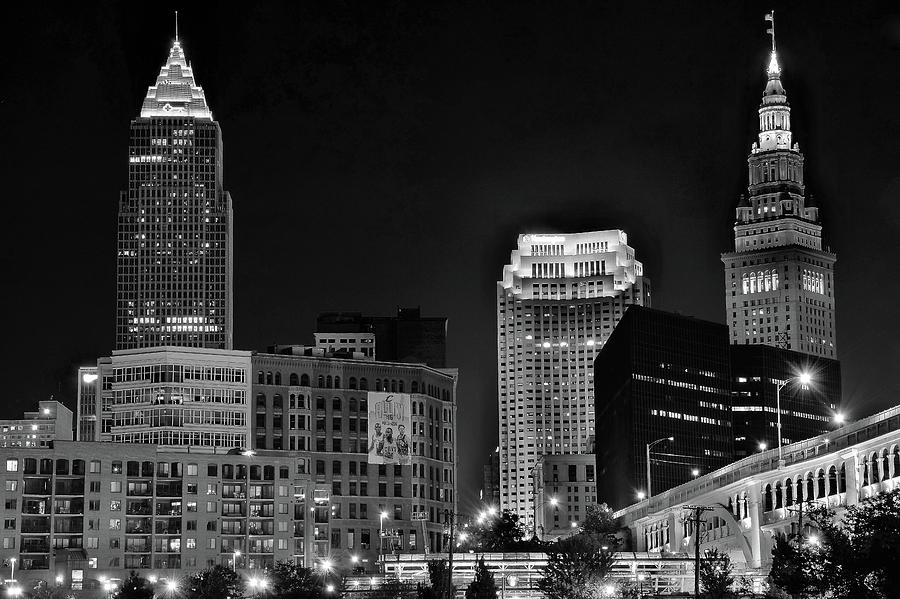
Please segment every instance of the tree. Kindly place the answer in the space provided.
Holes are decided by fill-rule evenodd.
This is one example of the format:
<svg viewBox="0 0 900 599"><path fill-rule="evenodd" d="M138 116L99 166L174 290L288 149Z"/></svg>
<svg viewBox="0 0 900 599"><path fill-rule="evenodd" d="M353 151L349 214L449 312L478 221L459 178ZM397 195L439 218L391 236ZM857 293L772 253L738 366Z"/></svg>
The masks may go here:
<svg viewBox="0 0 900 599"><path fill-rule="evenodd" d="M451 591L448 596L447 590L448 580L448 562L442 559L428 560L428 573L430 582L430 586L423 586L419 588L419 595L420 599L444 599L447 597L455 597L456 586L451 586Z"/></svg>
<svg viewBox="0 0 900 599"><path fill-rule="evenodd" d="M300 566L290 561L281 561L276 563L271 572L272 593L281 599L317 599L322 595L323 587L323 579L311 569Z"/></svg>
<svg viewBox="0 0 900 599"><path fill-rule="evenodd" d="M548 562L543 571L543 577L538 583L538 587L548 599L592 599L601 595L602 587L607 584L607 578L615 561L615 553L608 545L606 549L597 546L601 541L594 535L578 534L547 546Z"/></svg>
<svg viewBox="0 0 900 599"><path fill-rule="evenodd" d="M112 599L153 599L154 595L153 589L148 580L138 575L135 571L131 571L127 579L125 579L112 596Z"/></svg>
<svg viewBox="0 0 900 599"><path fill-rule="evenodd" d="M487 552L505 552L519 550L525 534L524 528L520 522L519 515L505 510L496 518L492 518L482 527L471 529L470 535L471 541L469 546L476 549Z"/></svg>
<svg viewBox="0 0 900 599"><path fill-rule="evenodd" d="M467 589L465 595L466 599L497 599L497 588L495 582L494 576L487 567L483 557L477 560L474 579Z"/></svg>
<svg viewBox="0 0 900 599"><path fill-rule="evenodd" d="M797 535L790 539L777 540L773 552L773 564L770 578L772 586L796 598L815 597L826 595L851 599L883 599L896 596L896 589L900 588L900 488L891 492L879 494L847 509L837 518L834 510L822 507L809 511L809 520L818 533L805 536Z"/></svg>
<svg viewBox="0 0 900 599"><path fill-rule="evenodd" d="M585 516L581 528L585 533L606 536L613 536L619 528L613 514L613 510L605 503L599 504L591 504L587 506Z"/></svg>
<svg viewBox="0 0 900 599"><path fill-rule="evenodd" d="M195 573L188 578L186 588L183 593L184 599L241 599L244 595L244 583L241 577L230 568L221 565L217 565Z"/></svg>
<svg viewBox="0 0 900 599"><path fill-rule="evenodd" d="M732 599L736 597L736 593L732 590L735 580L732 574L733 567L727 554L719 552L716 548L706 553L706 557L700 562L700 570L699 575L702 592L701 596L705 599Z"/></svg>

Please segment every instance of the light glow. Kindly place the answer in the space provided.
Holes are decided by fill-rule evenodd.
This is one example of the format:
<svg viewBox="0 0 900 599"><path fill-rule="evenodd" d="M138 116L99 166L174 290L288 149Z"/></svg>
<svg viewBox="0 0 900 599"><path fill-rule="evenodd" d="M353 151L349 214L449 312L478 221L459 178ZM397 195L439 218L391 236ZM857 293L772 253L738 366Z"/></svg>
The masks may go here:
<svg viewBox="0 0 900 599"><path fill-rule="evenodd" d="M646 495L643 491L639 491L637 494L637 498L640 500L643 500L646 496Z"/></svg>
<svg viewBox="0 0 900 599"><path fill-rule="evenodd" d="M166 583L166 590L171 593L177 592L179 588L177 581L173 580L168 580Z"/></svg>
<svg viewBox="0 0 900 599"><path fill-rule="evenodd" d="M777 60L776 53L773 51L771 54L770 62L768 66L767 73L771 75L772 74L780 74L780 67Z"/></svg>
<svg viewBox="0 0 900 599"><path fill-rule="evenodd" d="M834 422L837 424L842 424L846 422L846 416L842 413L838 412L840 413L835 414L834 417Z"/></svg>
<svg viewBox="0 0 900 599"><path fill-rule="evenodd" d="M92 374L88 373L90 374L84 374L82 378L83 382L89 384L94 382L98 379L98 375L96 374Z"/></svg>
<svg viewBox="0 0 900 599"><path fill-rule="evenodd" d="M799 382L803 385L807 385L811 383L812 379L812 377L809 373L805 372L800 374L798 378Z"/></svg>

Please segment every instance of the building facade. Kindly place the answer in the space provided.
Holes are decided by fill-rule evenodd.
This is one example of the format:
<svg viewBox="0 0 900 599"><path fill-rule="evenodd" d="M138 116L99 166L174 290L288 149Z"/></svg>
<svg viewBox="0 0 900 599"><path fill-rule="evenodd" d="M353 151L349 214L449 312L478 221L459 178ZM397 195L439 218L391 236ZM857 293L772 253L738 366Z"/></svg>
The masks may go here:
<svg viewBox="0 0 900 599"><path fill-rule="evenodd" d="M552 541L576 533L584 520L588 506L597 504L596 456L592 453L585 454L559 454L542 456L536 464L534 474L535 521L538 537L545 541Z"/></svg>
<svg viewBox="0 0 900 599"><path fill-rule="evenodd" d="M4 518L2 534L2 560L17 563L15 577L19 582L43 580L53 585L58 579L64 587L75 589L100 588L103 580L124 579L132 569L145 576L179 578L187 573L218 564L246 571L272 567L276 561L293 561L304 566L312 563L310 550L318 527L306 459L286 452L252 452L204 450L168 450L147 445L57 441L52 449L6 448L2 465Z"/></svg>
<svg viewBox="0 0 900 599"><path fill-rule="evenodd" d="M754 575L761 583L771 568L773 539L776 534L798 533L802 506L804 510L819 506L828 506L839 511L881 493L900 487L900 407L895 407L831 432L783 447L784 464L779 464L778 453L773 449L750 456L616 512L620 524L630 530L634 551L662 554L670 552L692 552L699 537L701 551L716 549L729 555L736 574ZM691 504L714 508L704 514L699 536L685 517ZM808 520L804 520L804 534L811 533Z"/></svg>
<svg viewBox="0 0 900 599"><path fill-rule="evenodd" d="M612 230L560 235L521 234L497 285L499 435L502 508L516 513L533 530L533 469L541 455L587 453L589 437L594 434L593 360L629 304L650 305L650 285L624 231Z"/></svg>
<svg viewBox="0 0 900 599"><path fill-rule="evenodd" d="M315 337L316 346L330 352L360 352L372 359L385 362L420 363L436 368L446 368L447 317L422 317L420 308L412 308L398 308L396 316L367 316L354 312L335 312L323 313L318 316Z"/></svg>
<svg viewBox="0 0 900 599"><path fill-rule="evenodd" d="M223 156L222 135L177 38L154 84L149 87L138 118L131 122L127 190L121 194L118 219L116 348L121 350L159 346L177 346L231 349L233 305L233 226L231 195L223 189Z"/></svg>
<svg viewBox="0 0 900 599"><path fill-rule="evenodd" d="M51 446L54 441L71 441L73 437L73 412L61 403L53 400L39 401L37 411L25 412L22 419L0 420L0 447L42 448Z"/></svg>
<svg viewBox="0 0 900 599"><path fill-rule="evenodd" d="M841 369L838 361L766 345L732 345L730 350L733 387L732 406L735 459L740 459L766 448L777 447L778 439L777 418L777 387L784 384L780 392L782 423L781 443L787 444L824 434L834 429L836 415L841 413ZM806 372L812 378L809 384L801 384L797 377Z"/></svg>
<svg viewBox="0 0 900 599"><path fill-rule="evenodd" d="M412 552L438 552L445 546L444 529L447 514L457 511L456 427L456 372L418 365L285 354L254 354L251 361L254 373L252 434L254 447L261 449L282 449L308 457L316 492L331 499L327 518L331 533L315 540L317 557L329 557L337 566L349 568L355 555L361 564L374 564L379 557ZM369 464L369 393L385 391L409 395L411 407L410 464Z"/></svg>
<svg viewBox="0 0 900 599"><path fill-rule="evenodd" d="M99 359L97 367L82 368L79 373L77 427L79 440L124 443L140 443L167 446L185 446L231 448L249 448L252 442L250 415L251 369L250 352L242 351L179 347L156 347L143 349L114 351L112 357Z"/></svg>
<svg viewBox="0 0 900 599"><path fill-rule="evenodd" d="M781 69L773 50L767 72L768 79L759 110L759 140L753 144L748 160L749 182L747 197L742 197L736 210L734 251L722 254L725 271L726 320L730 325L730 341L734 344L765 344L832 359L836 357L834 266L836 255L823 246L819 210L806 194L804 179L804 158L797 143L792 141L791 111L781 80Z"/></svg>
<svg viewBox="0 0 900 599"><path fill-rule="evenodd" d="M724 325L633 305L627 311L595 361L596 460L598 472L598 500L615 508L630 505L639 493L657 493L690 479L695 472L709 472L732 461L733 447L728 330ZM647 445L651 445L650 465L651 489L647 488Z"/></svg>

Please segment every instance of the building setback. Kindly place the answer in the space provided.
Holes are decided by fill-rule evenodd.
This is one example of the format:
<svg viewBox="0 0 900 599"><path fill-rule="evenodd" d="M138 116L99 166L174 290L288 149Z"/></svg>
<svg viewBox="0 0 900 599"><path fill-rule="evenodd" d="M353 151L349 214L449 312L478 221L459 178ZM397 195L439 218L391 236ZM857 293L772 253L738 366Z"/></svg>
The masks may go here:
<svg viewBox="0 0 900 599"><path fill-rule="evenodd" d="M733 454L728 327L714 323L633 305L627 311L595 361L596 458L598 474L598 500L616 508L631 504L639 493L647 493L647 474L646 445L662 440L653 446L651 456L651 493L658 493L690 479L694 471L707 472L730 462Z"/></svg>
<svg viewBox="0 0 900 599"><path fill-rule="evenodd" d="M781 70L773 50L767 72L768 79L759 111L759 140L753 143L748 160L749 182L747 198L742 196L736 211L734 251L721 254L725 269L725 294L726 320L730 325L730 343L735 344L765 344L832 359L836 357L835 306L833 268L837 255L822 247L822 227L818 209L806 195L804 179L804 156L792 139L790 109L781 80Z"/></svg>
<svg viewBox="0 0 900 599"><path fill-rule="evenodd" d="M732 404L735 460L757 452L762 448L776 448L778 443L776 390L778 385L785 383L780 392L782 416L782 444L789 444L823 434L835 428L835 416L841 403L841 370L839 361L764 345L732 345L730 350L733 385L733 400ZM812 379L809 385L802 385L797 379L802 373L808 373Z"/></svg>
<svg viewBox="0 0 900 599"><path fill-rule="evenodd" d="M650 286L623 230L610 230L558 235L520 235L509 264L503 267L502 280L497 283L498 372L501 508L518 514L529 529L533 531L533 469L541 455L588 453L588 440L594 433L593 360L629 304L650 305Z"/></svg>
<svg viewBox="0 0 900 599"><path fill-rule="evenodd" d="M165 446L188 446L230 448L249 448L251 444L250 417L250 352L242 351L179 347L157 347L153 348L115 351L111 357L99 359L97 366L79 369L77 427L79 440L109 441L119 443L146 443Z"/></svg>
<svg viewBox="0 0 900 599"><path fill-rule="evenodd" d="M444 549L443 526L446 511L455 512L457 504L456 435L456 372L415 364L403 364L285 354L253 354L253 445L260 449L285 449L309 458L316 487L332 499L331 536L317 539L317 556L327 556L347 566L360 543L366 544L372 561L377 557L377 534L382 524L380 514L385 513L384 528L393 533L384 539L384 553L436 552ZM368 465L368 395L371 390L411 394L411 465ZM415 512L425 519L412 519Z"/></svg>
<svg viewBox="0 0 900 599"><path fill-rule="evenodd" d="M233 334L233 224L231 195L223 189L223 152L221 128L213 118L202 88L196 84L192 70L177 38L154 84L149 87L138 118L131 122L129 149L128 189L120 195L118 223L117 258L116 350L160 346L177 346L231 349Z"/></svg>

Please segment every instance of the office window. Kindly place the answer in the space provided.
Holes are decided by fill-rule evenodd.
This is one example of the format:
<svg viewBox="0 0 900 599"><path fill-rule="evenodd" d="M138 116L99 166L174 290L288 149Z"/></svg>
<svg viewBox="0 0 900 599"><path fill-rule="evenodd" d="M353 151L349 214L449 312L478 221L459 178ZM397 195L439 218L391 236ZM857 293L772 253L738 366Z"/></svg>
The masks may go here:
<svg viewBox="0 0 900 599"><path fill-rule="evenodd" d="M109 522L109 530L121 530L121 519L115 518L117 519L110 519Z"/></svg>
<svg viewBox="0 0 900 599"><path fill-rule="evenodd" d="M190 464L190 462L187 466L187 475L190 476L197 476L198 474L198 465L196 464Z"/></svg>
<svg viewBox="0 0 900 599"><path fill-rule="evenodd" d="M18 459L6 459L6 472L14 472L18 471Z"/></svg>
<svg viewBox="0 0 900 599"><path fill-rule="evenodd" d="M110 484L110 492L113 493L121 493L122 489L122 482L120 481L111 481Z"/></svg>
<svg viewBox="0 0 900 599"><path fill-rule="evenodd" d="M15 492L17 488L17 482L19 481L13 480L6 480L5 483L5 490L9 492Z"/></svg>

